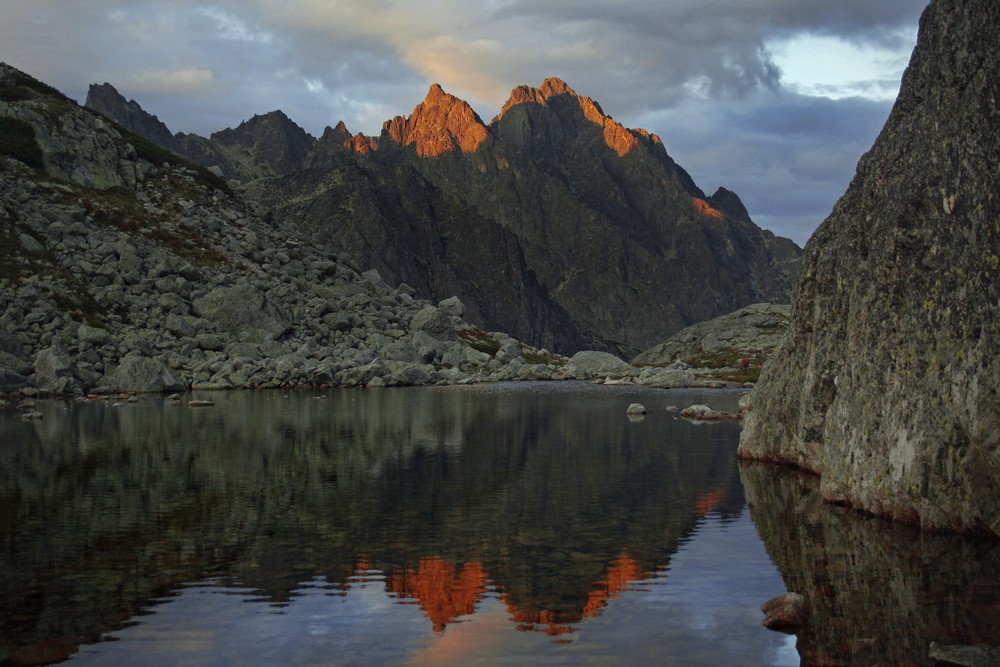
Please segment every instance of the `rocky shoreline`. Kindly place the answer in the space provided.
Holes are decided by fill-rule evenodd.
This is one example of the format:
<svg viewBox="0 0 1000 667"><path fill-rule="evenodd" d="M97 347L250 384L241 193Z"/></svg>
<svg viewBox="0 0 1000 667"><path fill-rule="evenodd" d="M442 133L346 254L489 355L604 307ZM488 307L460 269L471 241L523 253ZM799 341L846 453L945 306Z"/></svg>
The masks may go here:
<svg viewBox="0 0 1000 667"><path fill-rule="evenodd" d="M606 352L582 352L570 358L528 346L502 333L483 331L462 319L463 305L456 297L433 303L415 299L406 284L391 289L375 271L362 272L272 226L253 206L202 183L185 167L160 167L148 182L136 184L132 211L114 202L114 196L55 182L32 180L26 169L16 167L0 175L4 216L16 210L17 238L25 258L22 274L0 283L0 391L23 396L310 386L386 386L526 380L593 380L663 387L722 386L710 369L695 368L677 359L664 366L636 367ZM161 222L158 239L124 229L113 221L138 213ZM185 185L188 197L180 199L161 185L174 180ZM195 229L199 246L188 249L182 244ZM180 211L185 221L169 225Z"/></svg>

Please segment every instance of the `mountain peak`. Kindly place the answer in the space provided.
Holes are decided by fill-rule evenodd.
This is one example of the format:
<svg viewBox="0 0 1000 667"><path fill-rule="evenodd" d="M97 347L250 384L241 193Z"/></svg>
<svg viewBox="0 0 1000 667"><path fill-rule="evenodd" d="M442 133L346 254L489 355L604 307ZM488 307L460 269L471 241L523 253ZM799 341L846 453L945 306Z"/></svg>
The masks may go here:
<svg viewBox="0 0 1000 667"><path fill-rule="evenodd" d="M490 131L468 103L444 91L436 82L430 88L424 101L417 105L409 118L397 116L383 125L383 136L403 147L413 145L419 157L433 157L456 151L473 152L490 136Z"/></svg>
<svg viewBox="0 0 1000 667"><path fill-rule="evenodd" d="M433 83L430 87L427 95L425 99L429 100L434 99L448 97L452 97L443 90L442 86L438 83Z"/></svg>
<svg viewBox="0 0 1000 667"><path fill-rule="evenodd" d="M235 128L227 129L216 132L211 135L211 140L225 146L238 147L243 150L258 151L273 172L279 174L287 173L303 168L308 152L317 141L279 109L262 115L255 115Z"/></svg>
<svg viewBox="0 0 1000 667"><path fill-rule="evenodd" d="M154 115L145 112L135 100L128 100L111 84L106 82L102 84L90 84L84 106L115 120L131 131L171 150L174 145L174 136L167 126Z"/></svg>
<svg viewBox="0 0 1000 667"><path fill-rule="evenodd" d="M546 98L556 95L560 95L564 94L578 97L575 91L570 87L564 81L557 77L547 77L543 82L539 90Z"/></svg>
<svg viewBox="0 0 1000 667"><path fill-rule="evenodd" d="M605 113L597 103L589 97L579 95L560 78L550 77L545 79L539 88L522 85L515 88L497 116L492 120L491 125L496 126L500 121L513 107L524 104L534 104L551 109L564 127L580 129L581 120L590 122L600 127L603 132L605 144L619 155L623 156L632 151L639 143L640 136L659 144L659 138L652 139L648 132L642 131L638 132L626 128Z"/></svg>

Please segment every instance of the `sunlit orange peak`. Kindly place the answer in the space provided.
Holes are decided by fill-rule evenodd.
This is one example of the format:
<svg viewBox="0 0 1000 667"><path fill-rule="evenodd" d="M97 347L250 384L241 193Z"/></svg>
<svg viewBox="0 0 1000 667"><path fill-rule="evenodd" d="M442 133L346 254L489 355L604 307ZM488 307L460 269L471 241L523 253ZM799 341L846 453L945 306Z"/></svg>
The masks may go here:
<svg viewBox="0 0 1000 667"><path fill-rule="evenodd" d="M445 92L436 82L430 88L424 101L417 105L409 118L395 117L383 125L383 135L403 146L413 145L419 157L435 157L458 150L465 152L474 152L490 135L489 130L468 103Z"/></svg>

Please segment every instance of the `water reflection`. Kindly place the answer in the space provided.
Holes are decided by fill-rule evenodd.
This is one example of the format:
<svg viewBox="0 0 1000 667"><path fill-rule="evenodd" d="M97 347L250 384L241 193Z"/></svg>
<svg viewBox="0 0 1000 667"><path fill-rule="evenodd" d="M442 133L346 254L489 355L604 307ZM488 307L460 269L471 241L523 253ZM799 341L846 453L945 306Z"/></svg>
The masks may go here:
<svg viewBox="0 0 1000 667"><path fill-rule="evenodd" d="M638 582L664 577L673 554L711 512L724 525L739 518L744 505L734 454L737 427L727 423L700 429L665 412L666 396L658 393L560 384L330 392L326 395L238 392L199 396L216 400L215 408L189 409L157 397L126 405L46 403L40 423L0 418L0 609L0 659L35 665L64 658L150 609L151 601L170 599L189 582L212 581L280 611L295 600L313 596L318 581L327 595L356 596L374 586L388 599L418 607L435 635L486 607L502 610L508 626L560 642ZM641 422L628 422L624 409L637 398L656 411Z"/></svg>
<svg viewBox="0 0 1000 667"><path fill-rule="evenodd" d="M934 664L929 657L930 643L1000 645L1000 544L967 540L954 536L921 533L913 528L862 515L822 502L815 477L778 467L751 463L741 465L741 473L753 520L789 591L805 594L811 617L798 635L797 648L804 665L915 665Z"/></svg>

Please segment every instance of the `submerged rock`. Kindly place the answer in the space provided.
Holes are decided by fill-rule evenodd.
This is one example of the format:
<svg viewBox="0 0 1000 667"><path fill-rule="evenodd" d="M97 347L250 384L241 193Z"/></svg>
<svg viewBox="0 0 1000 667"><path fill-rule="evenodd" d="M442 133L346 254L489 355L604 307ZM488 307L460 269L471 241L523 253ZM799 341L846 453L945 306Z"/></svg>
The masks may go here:
<svg viewBox="0 0 1000 667"><path fill-rule="evenodd" d="M701 404L696 404L683 409L680 413L681 417L691 420L700 421L718 421L726 419L734 419L737 417L730 413L722 412Z"/></svg>
<svg viewBox="0 0 1000 667"><path fill-rule="evenodd" d="M580 379L591 379L608 375L625 373L634 370L631 365L613 354L601 351L586 350L578 352L572 356L567 364L567 373L571 376Z"/></svg>

